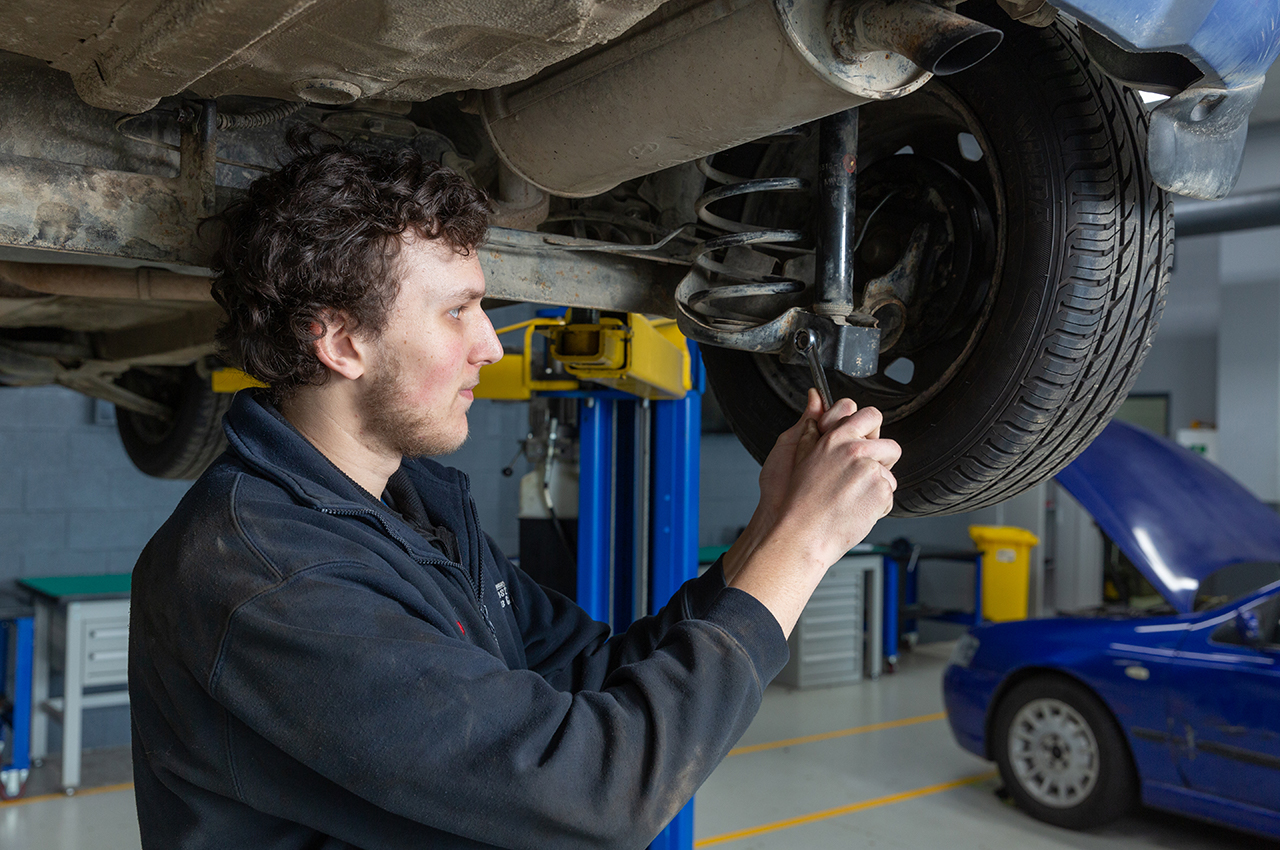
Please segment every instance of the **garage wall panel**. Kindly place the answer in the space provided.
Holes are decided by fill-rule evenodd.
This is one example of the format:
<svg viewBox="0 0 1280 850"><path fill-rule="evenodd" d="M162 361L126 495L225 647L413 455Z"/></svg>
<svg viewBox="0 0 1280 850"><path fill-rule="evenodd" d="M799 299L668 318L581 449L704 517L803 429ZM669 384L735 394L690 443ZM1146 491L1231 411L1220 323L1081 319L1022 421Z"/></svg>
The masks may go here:
<svg viewBox="0 0 1280 850"><path fill-rule="evenodd" d="M0 460L8 471L0 495L0 584L22 576L89 574L129 571L143 545L185 492L190 483L149 479L131 466L111 422L100 423L92 399L60 387L0 388ZM125 502L115 496L122 488L134 494Z"/></svg>
<svg viewBox="0 0 1280 850"><path fill-rule="evenodd" d="M1218 409L1220 465L1262 500L1273 503L1280 502L1280 338L1275 330L1280 326L1280 281L1264 281L1223 287L1222 297L1223 330L1219 338L1219 386Z"/></svg>
<svg viewBox="0 0 1280 850"><path fill-rule="evenodd" d="M1145 362L1132 393L1167 393L1169 397L1169 415L1171 434L1180 428L1188 428L1194 420L1209 423L1217 421L1218 343L1216 334L1204 336L1165 336L1162 328Z"/></svg>
<svg viewBox="0 0 1280 850"><path fill-rule="evenodd" d="M704 434L700 445L699 546L719 546L732 544L739 530L747 524L759 500L759 481L760 465L732 434Z"/></svg>

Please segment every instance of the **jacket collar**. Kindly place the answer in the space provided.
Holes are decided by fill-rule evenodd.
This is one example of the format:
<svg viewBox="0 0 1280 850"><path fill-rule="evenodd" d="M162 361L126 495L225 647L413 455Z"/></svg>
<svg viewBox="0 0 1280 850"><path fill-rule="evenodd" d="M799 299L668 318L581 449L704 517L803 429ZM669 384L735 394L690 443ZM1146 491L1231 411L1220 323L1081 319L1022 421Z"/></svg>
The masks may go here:
<svg viewBox="0 0 1280 850"><path fill-rule="evenodd" d="M374 517L413 554L439 557L439 552L426 545L417 545L420 537L406 522L344 473L293 427L262 394L247 389L237 394L223 422L230 450L244 463L286 490L300 503L325 511L358 512ZM456 531L466 525L465 512L469 499L469 481L464 473L427 459L406 460L404 466L416 488L432 512L434 521L446 523Z"/></svg>

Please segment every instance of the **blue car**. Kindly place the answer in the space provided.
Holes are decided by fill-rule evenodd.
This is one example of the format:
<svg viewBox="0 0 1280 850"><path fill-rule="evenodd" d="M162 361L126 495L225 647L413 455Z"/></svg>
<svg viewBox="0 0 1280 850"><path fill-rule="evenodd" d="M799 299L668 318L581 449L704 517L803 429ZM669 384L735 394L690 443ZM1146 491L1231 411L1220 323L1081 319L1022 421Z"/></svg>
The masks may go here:
<svg viewBox="0 0 1280 850"><path fill-rule="evenodd" d="M996 763L1011 798L1022 808L1043 821L1070 828L1095 827L1121 816L1138 802L1280 839L1280 516L1203 458L1138 428L1114 421L1058 478L1165 601L1157 608L977 626L959 641L944 677L944 698L951 728L961 747Z"/></svg>

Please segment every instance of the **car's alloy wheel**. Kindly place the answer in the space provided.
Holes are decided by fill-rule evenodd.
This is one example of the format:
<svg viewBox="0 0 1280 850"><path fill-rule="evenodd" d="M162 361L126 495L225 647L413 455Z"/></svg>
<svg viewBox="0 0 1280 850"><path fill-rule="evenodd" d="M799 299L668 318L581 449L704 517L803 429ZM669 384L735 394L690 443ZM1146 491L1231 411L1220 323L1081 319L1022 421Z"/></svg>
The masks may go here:
<svg viewBox="0 0 1280 850"><path fill-rule="evenodd" d="M855 281L881 281L868 300L882 330L881 371L859 380L828 372L833 392L885 413L884 435L902 444L895 515L953 514L1000 502L1055 474L1100 432L1133 383L1156 330L1172 259L1172 205L1146 172L1147 118L1139 98L1092 68L1073 27L1063 22L1042 30L1013 23L992 3L970 2L965 12L1006 30L1006 40L992 55L968 71L936 79L907 98L861 106ZM811 380L808 368L779 363L778 357L705 347L703 352L712 388L732 428L758 461L766 457L778 434L796 421ZM763 144L733 150L716 159L728 173L816 177L816 133L803 130ZM796 227L808 220L820 199L815 195L749 197L740 210L743 222L764 227ZM918 271L909 286L891 281L910 255Z"/></svg>
<svg viewBox="0 0 1280 850"><path fill-rule="evenodd" d="M991 752L1010 795L1020 807L1042 821L1078 830L1103 825L1125 814L1137 801L1137 775L1128 747L1110 711L1090 690L1066 676L1040 675L1017 684L996 704L989 737Z"/></svg>
<svg viewBox="0 0 1280 850"><path fill-rule="evenodd" d="M1023 706L1013 718L1006 743L1010 765L1019 785L1035 800L1053 808L1070 808L1088 797L1097 783L1099 767L1098 745L1089 724L1068 704L1059 700L1046 698L1032 701Z"/></svg>

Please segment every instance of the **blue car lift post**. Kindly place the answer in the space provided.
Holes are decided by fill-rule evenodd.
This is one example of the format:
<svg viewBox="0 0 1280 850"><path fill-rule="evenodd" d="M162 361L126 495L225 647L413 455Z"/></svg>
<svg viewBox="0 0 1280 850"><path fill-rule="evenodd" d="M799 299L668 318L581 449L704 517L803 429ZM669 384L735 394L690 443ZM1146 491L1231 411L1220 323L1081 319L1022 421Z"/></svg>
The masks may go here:
<svg viewBox="0 0 1280 850"><path fill-rule="evenodd" d="M597 620L611 623L615 633L625 629L638 614L655 613L697 569L699 461L700 457L701 399L705 379L696 345L689 342L693 388L680 400L646 401L615 391L550 394L581 396L579 422L578 603ZM693 804L692 800L649 846L655 850L691 850L693 846ZM637 487L637 476L650 485Z"/></svg>

